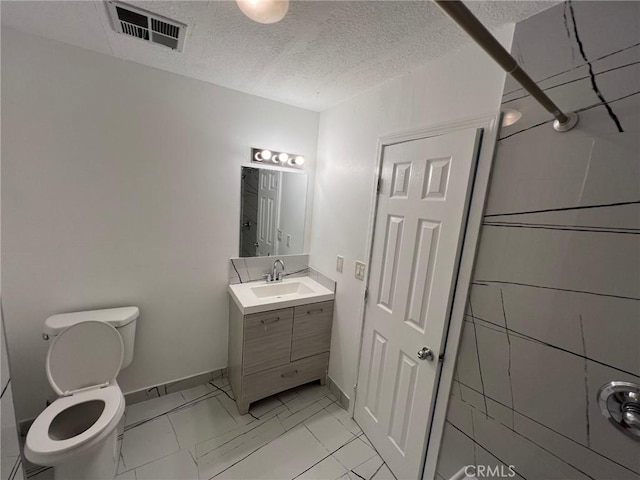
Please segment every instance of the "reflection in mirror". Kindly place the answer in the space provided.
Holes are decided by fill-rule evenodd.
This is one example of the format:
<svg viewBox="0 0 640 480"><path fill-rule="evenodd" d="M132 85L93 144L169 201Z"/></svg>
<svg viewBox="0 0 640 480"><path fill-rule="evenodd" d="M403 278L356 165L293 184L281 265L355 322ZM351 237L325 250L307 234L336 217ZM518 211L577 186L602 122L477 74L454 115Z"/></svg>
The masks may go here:
<svg viewBox="0 0 640 480"><path fill-rule="evenodd" d="M303 254L307 187L307 175L301 173L249 167L242 167L241 186L240 257L298 254Z"/></svg>

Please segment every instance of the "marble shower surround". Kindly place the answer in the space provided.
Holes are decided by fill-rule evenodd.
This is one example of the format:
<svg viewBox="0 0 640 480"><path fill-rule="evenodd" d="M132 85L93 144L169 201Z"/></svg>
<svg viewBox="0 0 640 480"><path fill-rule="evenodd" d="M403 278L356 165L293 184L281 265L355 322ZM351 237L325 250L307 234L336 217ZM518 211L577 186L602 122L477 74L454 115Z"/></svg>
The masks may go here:
<svg viewBox="0 0 640 480"><path fill-rule="evenodd" d="M440 456L437 468L438 479L449 479L467 464L515 466L516 477L529 480L578 479L640 480L640 445L613 428L598 410L596 395L599 387L612 380L640 382L640 160L640 37L640 4L636 2L565 2L516 25L512 52L522 66L565 111L579 111L580 123L573 131L560 135L551 128L552 118L513 80L507 79L502 107L516 109L524 114L519 122L502 130L497 149Z"/></svg>

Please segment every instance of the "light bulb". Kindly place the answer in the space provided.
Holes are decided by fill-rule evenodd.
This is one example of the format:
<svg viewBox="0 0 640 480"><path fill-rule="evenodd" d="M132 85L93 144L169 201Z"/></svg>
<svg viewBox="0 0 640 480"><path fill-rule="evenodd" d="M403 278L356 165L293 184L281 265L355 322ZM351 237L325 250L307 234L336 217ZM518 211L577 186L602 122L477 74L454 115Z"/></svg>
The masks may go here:
<svg viewBox="0 0 640 480"><path fill-rule="evenodd" d="M286 153L280 153L278 157L279 157L279 161L283 163L286 163L289 157L290 156Z"/></svg>
<svg viewBox="0 0 640 480"><path fill-rule="evenodd" d="M305 160L303 156L297 156L293 161L294 164L298 166L302 166L304 164Z"/></svg>
<svg viewBox="0 0 640 480"><path fill-rule="evenodd" d="M252 20L264 24L270 24L275 23L283 19L288 10L289 4L289 0L236 0L236 2L243 13Z"/></svg>
<svg viewBox="0 0 640 480"><path fill-rule="evenodd" d="M274 154L271 160L275 163L279 163L280 162L279 155L277 154L275 156Z"/></svg>
<svg viewBox="0 0 640 480"><path fill-rule="evenodd" d="M264 150L260 152L262 153L261 154L262 158L266 160L270 160L272 156L272 152L268 150Z"/></svg>
<svg viewBox="0 0 640 480"><path fill-rule="evenodd" d="M505 127L515 124L522 117L522 113L516 110L512 109L504 109L503 112L502 126Z"/></svg>
<svg viewBox="0 0 640 480"><path fill-rule="evenodd" d="M263 161L263 156L262 156L260 151L259 151L255 153L254 158L256 161L261 162Z"/></svg>

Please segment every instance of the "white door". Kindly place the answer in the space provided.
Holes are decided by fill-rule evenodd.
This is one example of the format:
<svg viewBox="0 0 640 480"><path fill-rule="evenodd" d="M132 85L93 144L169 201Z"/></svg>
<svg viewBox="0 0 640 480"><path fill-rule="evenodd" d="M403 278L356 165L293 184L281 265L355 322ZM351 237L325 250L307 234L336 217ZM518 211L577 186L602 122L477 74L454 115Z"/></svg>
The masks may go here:
<svg viewBox="0 0 640 480"><path fill-rule="evenodd" d="M438 356L444 346L443 342L452 298L477 152L479 132L475 128L384 147L381 173L382 181L379 193L370 270L355 412L355 418L398 479L417 479L421 474L439 367ZM433 351L433 359L425 350L420 360L418 353L425 347Z"/></svg>
<svg viewBox="0 0 640 480"><path fill-rule="evenodd" d="M278 211L278 207L280 179L280 172L270 170L260 169L259 179L258 196L257 252L257 256L266 256L275 254L275 234Z"/></svg>

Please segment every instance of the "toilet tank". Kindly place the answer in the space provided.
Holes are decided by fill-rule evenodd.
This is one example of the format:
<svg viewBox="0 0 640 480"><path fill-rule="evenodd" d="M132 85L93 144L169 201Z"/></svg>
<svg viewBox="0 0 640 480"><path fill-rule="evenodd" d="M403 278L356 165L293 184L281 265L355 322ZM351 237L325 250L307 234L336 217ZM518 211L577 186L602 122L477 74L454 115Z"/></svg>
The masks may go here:
<svg viewBox="0 0 640 480"><path fill-rule="evenodd" d="M116 328L122 337L124 345L124 354L123 363L121 369L127 368L133 359L136 327L137 319L139 315L139 311L138 307L132 306L126 307L68 313L53 315L45 320L44 335L45 338L54 337L70 326L79 323L86 321L99 321L107 323Z"/></svg>

